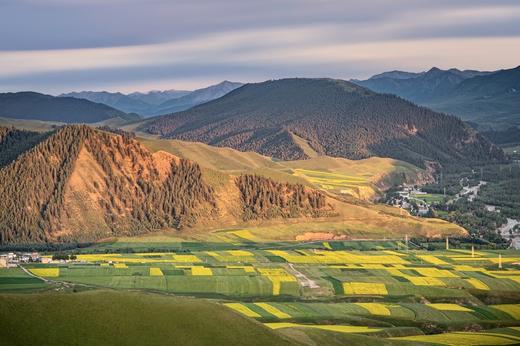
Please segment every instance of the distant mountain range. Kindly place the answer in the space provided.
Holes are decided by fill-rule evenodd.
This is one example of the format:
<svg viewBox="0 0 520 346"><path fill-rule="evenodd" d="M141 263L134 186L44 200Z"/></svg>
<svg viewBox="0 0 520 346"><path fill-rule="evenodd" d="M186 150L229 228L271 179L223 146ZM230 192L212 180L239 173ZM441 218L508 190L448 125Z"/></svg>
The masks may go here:
<svg viewBox="0 0 520 346"><path fill-rule="evenodd" d="M71 123L92 123L104 121L109 119L120 118L127 120L136 120L140 117L135 114L126 114L126 113L102 103L96 103L88 100L69 97L58 97L32 92L19 92L15 93L0 93L0 117L9 118L38 120Z"/></svg>
<svg viewBox="0 0 520 346"><path fill-rule="evenodd" d="M489 72L485 72L469 70L461 71L457 69L442 70L435 67L426 72L414 73L399 71L394 71L382 73L363 81L354 80L353 82L377 92L394 94L437 111L452 114L460 117L464 120L472 122L481 129L506 129L512 126L520 126L520 66L516 68Z"/></svg>
<svg viewBox="0 0 520 346"><path fill-rule="evenodd" d="M127 113L136 113L145 117L166 114L181 111L223 96L238 87L242 86L242 83L223 81L224 82L204 88L191 91L179 90L153 91L146 93L135 92L130 94L123 94L119 92L112 93L104 91L99 92L91 91L73 92L60 95L63 96L85 99L95 102L102 103Z"/></svg>
<svg viewBox="0 0 520 346"><path fill-rule="evenodd" d="M396 96L379 94L347 81L327 79L283 79L245 85L218 99L178 113L161 117L144 123L143 128L150 132L168 138L205 142L211 145L230 147L244 151L252 151L286 160L302 159L315 154L356 159L378 156L389 157L413 163L424 167L429 162L436 162L446 166L452 166L505 160L503 152L462 121L453 116L438 113L415 105Z"/></svg>

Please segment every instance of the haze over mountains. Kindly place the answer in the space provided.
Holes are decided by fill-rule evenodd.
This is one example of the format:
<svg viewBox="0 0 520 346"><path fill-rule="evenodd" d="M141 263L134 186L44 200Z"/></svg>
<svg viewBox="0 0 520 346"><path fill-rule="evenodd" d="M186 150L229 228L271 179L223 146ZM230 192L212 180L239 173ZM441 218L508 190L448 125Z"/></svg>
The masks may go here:
<svg viewBox="0 0 520 346"><path fill-rule="evenodd" d="M438 113L415 105L396 96L379 94L349 82L329 79L283 79L246 85L229 93L223 97L185 111L161 117L145 123L143 127L151 133L165 137L193 141L201 141L211 145L231 147L243 151L249 150L286 160L302 159L314 154L357 159L373 156L391 157L423 166L428 162L436 162L446 166L480 162L491 162L504 160L503 153L469 126L455 117Z"/></svg>
<svg viewBox="0 0 520 346"><path fill-rule="evenodd" d="M192 91L180 90L154 91L146 93L135 92L126 95L118 92L112 93L104 91L99 92L91 91L73 92L60 95L89 100L95 102L103 103L127 113L136 113L143 116L151 116L171 113L184 110L200 104L220 97L241 86L242 83L223 81L224 82L204 88Z"/></svg>
<svg viewBox="0 0 520 346"><path fill-rule="evenodd" d="M515 68L490 72L485 72L468 70L462 71L455 69L444 70L433 68L426 72L416 73L393 71L376 75L367 80L353 82L377 92L394 94L416 103L438 111L455 115L484 129L492 128L499 129L506 129L511 126L520 126L520 66Z"/></svg>

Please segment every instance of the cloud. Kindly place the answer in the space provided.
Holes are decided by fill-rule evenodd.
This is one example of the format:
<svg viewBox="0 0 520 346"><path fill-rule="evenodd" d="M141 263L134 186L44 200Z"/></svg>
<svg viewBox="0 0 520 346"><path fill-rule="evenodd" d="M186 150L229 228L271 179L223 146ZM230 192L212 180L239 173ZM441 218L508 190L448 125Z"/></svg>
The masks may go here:
<svg viewBox="0 0 520 346"><path fill-rule="evenodd" d="M219 78L245 81L290 76L326 76L344 78L359 77L389 69L423 70L432 66L483 69L490 70L515 66L520 52L520 6L514 1L461 0L457 1L373 0L364 2L331 0L318 2L309 0L219 1L148 1L128 0L106 1L62 0L42 1L30 0L0 1L0 30L10 34L0 36L0 89L41 87L54 90L84 86L87 80L93 88L106 86L139 88L151 85L154 79L161 82L180 80L192 86Z"/></svg>

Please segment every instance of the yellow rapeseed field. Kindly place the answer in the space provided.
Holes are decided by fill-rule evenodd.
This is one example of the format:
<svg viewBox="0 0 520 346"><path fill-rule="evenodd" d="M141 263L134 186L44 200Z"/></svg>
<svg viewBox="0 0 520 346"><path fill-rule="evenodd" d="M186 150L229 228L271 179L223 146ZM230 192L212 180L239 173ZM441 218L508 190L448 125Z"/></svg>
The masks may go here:
<svg viewBox="0 0 520 346"><path fill-rule="evenodd" d="M489 286L486 285L486 284L479 280L475 278L468 278L470 279L465 279L465 281L472 285L474 288L482 290L490 290Z"/></svg>
<svg viewBox="0 0 520 346"><path fill-rule="evenodd" d="M433 278L456 278L459 276L447 270L445 270L434 268L410 268L415 270L422 275L426 277Z"/></svg>
<svg viewBox="0 0 520 346"><path fill-rule="evenodd" d="M48 277L58 277L60 273L60 269L58 268L32 268L34 269L29 269L30 272L37 276Z"/></svg>
<svg viewBox="0 0 520 346"><path fill-rule="evenodd" d="M285 322L279 322L277 323L265 323L263 324L272 329L291 328L297 327L302 328L313 328L331 331L335 332L348 333L363 333L376 332L381 330L381 328L376 328L361 326L334 325L315 325L301 324Z"/></svg>
<svg viewBox="0 0 520 346"><path fill-rule="evenodd" d="M261 316L244 305L239 303L225 303L224 305L246 316L254 318L258 318L261 317Z"/></svg>
<svg viewBox="0 0 520 346"><path fill-rule="evenodd" d="M388 307L383 304L379 303L354 303L357 305L367 310L370 314L377 315L390 316L391 314L390 309L389 311Z"/></svg>
<svg viewBox="0 0 520 346"><path fill-rule="evenodd" d="M499 305L492 305L491 307L502 311L508 314L512 317L517 320L520 320L520 304L501 304Z"/></svg>
<svg viewBox="0 0 520 346"><path fill-rule="evenodd" d="M271 254L284 258L288 263L327 264L408 264L408 262L399 256L391 255L360 255L346 251L336 251L314 250L312 254L303 255L281 250L268 250Z"/></svg>
<svg viewBox="0 0 520 346"><path fill-rule="evenodd" d="M349 295L388 295L388 292L384 283L375 283L353 282L345 282L342 283L344 294Z"/></svg>
<svg viewBox="0 0 520 346"><path fill-rule="evenodd" d="M413 284L417 286L447 286L444 282L437 278L431 277L422 277L410 276L406 275L405 278L407 279Z"/></svg>
<svg viewBox="0 0 520 346"><path fill-rule="evenodd" d="M442 303L437 303L435 304L427 304L427 306L441 311L458 311L471 312L474 311L470 309L459 305L458 304Z"/></svg>
<svg viewBox="0 0 520 346"><path fill-rule="evenodd" d="M417 257L429 263L436 265L448 265L450 264L434 256L430 255L418 255Z"/></svg>
<svg viewBox="0 0 520 346"><path fill-rule="evenodd" d="M239 257L252 257L254 256L251 252L243 250L229 250L226 252L232 256Z"/></svg>
<svg viewBox="0 0 520 346"><path fill-rule="evenodd" d="M253 242L260 242L261 240L250 232L249 230L236 230L238 231L234 231L228 232L228 233L232 234L240 238Z"/></svg>
<svg viewBox="0 0 520 346"><path fill-rule="evenodd" d="M288 314L281 311L275 307L267 303L253 303L257 306L263 309L269 313L281 319L287 318L291 318L292 317Z"/></svg>
<svg viewBox="0 0 520 346"><path fill-rule="evenodd" d="M155 267L151 267L149 270L150 277L151 276L164 276L164 275L160 268Z"/></svg>
<svg viewBox="0 0 520 346"><path fill-rule="evenodd" d="M512 345L520 343L520 338L505 334L478 332L452 332L454 333L449 333L430 335L422 335L402 337L395 337L390 339L406 341L425 342L446 345L495 345L493 346L502 345Z"/></svg>
<svg viewBox="0 0 520 346"><path fill-rule="evenodd" d="M192 266L191 269L191 274L194 276L212 276L213 274L211 269L201 266Z"/></svg>
<svg viewBox="0 0 520 346"><path fill-rule="evenodd" d="M249 266L231 265L227 265L226 268L231 269L243 269L245 272L250 273L254 273L256 272L253 266Z"/></svg>
<svg viewBox="0 0 520 346"><path fill-rule="evenodd" d="M173 255L173 262L182 263L198 263L202 261L196 256L194 255Z"/></svg>
<svg viewBox="0 0 520 346"><path fill-rule="evenodd" d="M281 290L281 282L295 282L297 281L295 277L287 273L284 269L280 268L257 268L258 272L263 276L265 276L271 281L272 285L272 291L273 295L279 295Z"/></svg>
<svg viewBox="0 0 520 346"><path fill-rule="evenodd" d="M115 263L114 266L116 268L128 268L128 266L124 263Z"/></svg>

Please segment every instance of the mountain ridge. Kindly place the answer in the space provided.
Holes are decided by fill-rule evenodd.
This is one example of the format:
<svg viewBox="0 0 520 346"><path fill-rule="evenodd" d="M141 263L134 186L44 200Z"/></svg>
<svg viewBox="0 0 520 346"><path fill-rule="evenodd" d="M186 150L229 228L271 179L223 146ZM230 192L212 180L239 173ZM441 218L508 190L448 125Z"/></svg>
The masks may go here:
<svg viewBox="0 0 520 346"><path fill-rule="evenodd" d="M56 121L66 123L91 123L98 122L114 118L122 118L128 120L136 120L140 118L137 115L127 114L104 104L92 102L88 100L69 97L57 97L34 92L18 92L14 93L0 93L0 117L20 119L30 119L48 121Z"/></svg>
<svg viewBox="0 0 520 346"><path fill-rule="evenodd" d="M357 84L377 92L394 94L413 102L441 112L452 114L458 116L464 120L469 121L484 129L494 128L499 129L506 129L512 126L520 126L520 91L520 66L512 69L506 69L490 72L485 72L470 70L461 71L457 69L441 70L437 68L433 68L417 77L407 79L386 77L372 78L362 81L353 81Z"/></svg>
<svg viewBox="0 0 520 346"><path fill-rule="evenodd" d="M241 86L243 83L231 82L226 80L217 84L191 91L179 90L150 91L146 93L136 92L128 94L124 94L120 92L94 91L90 91L72 92L59 95L64 96L90 100L91 101L104 104L127 113L136 113L148 117L180 111L187 109L222 96L234 89Z"/></svg>
<svg viewBox="0 0 520 346"><path fill-rule="evenodd" d="M381 95L352 83L340 80L293 78L245 85L218 99L179 113L163 116L145 124L145 130L163 137L203 142L212 145L231 147L243 151L248 150L286 160L302 159L307 157L303 150L295 141L293 134L305 140L317 154L352 159L359 159L374 156L381 156L395 158L424 166L426 161L434 161L445 164L484 160L504 160L503 153L468 126L455 117L438 113L391 95Z"/></svg>

